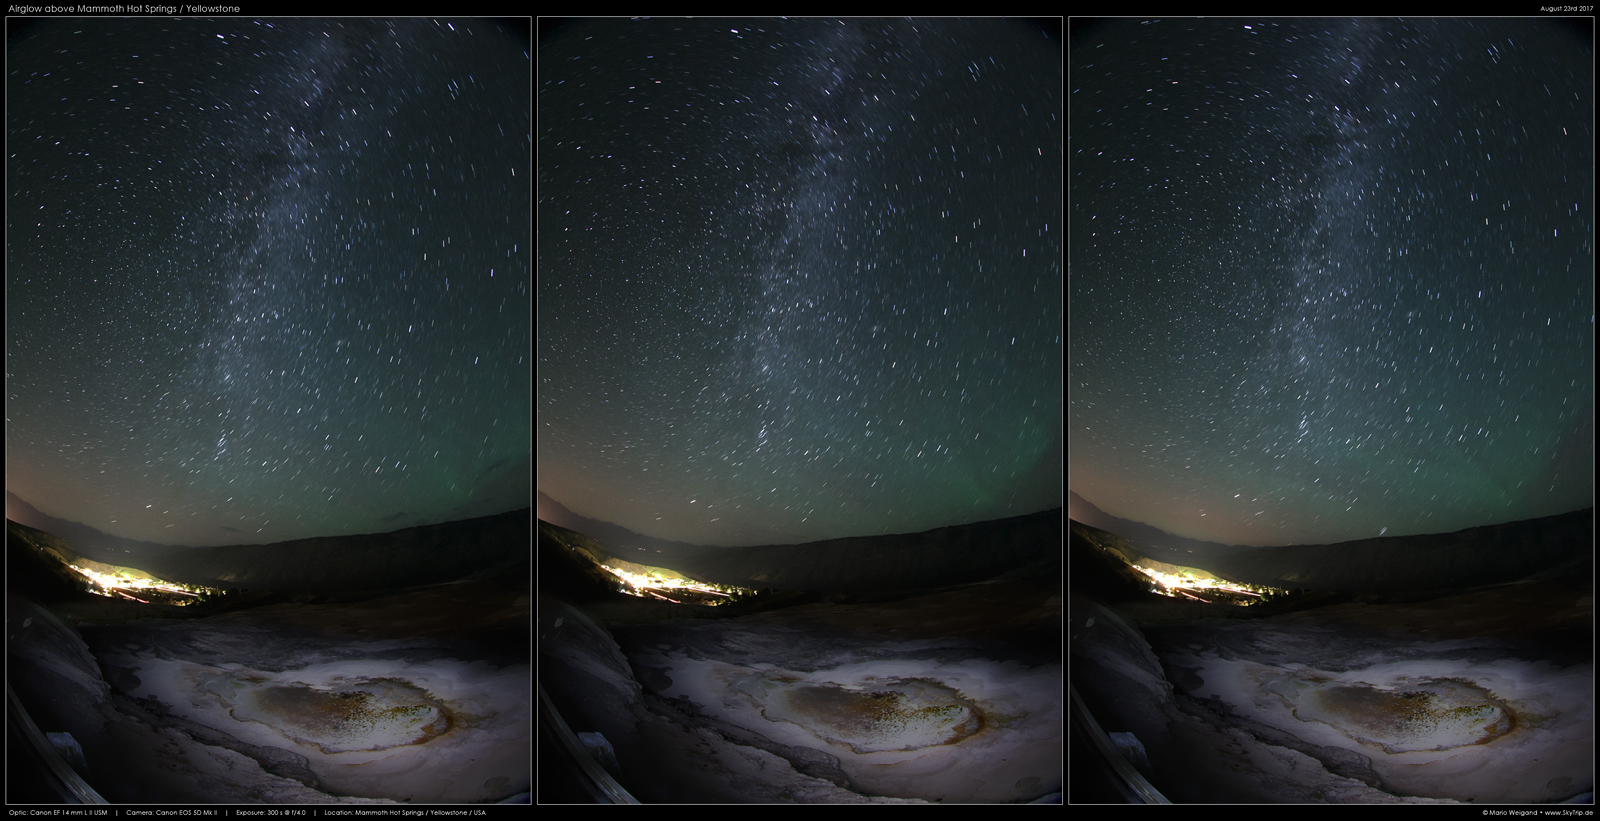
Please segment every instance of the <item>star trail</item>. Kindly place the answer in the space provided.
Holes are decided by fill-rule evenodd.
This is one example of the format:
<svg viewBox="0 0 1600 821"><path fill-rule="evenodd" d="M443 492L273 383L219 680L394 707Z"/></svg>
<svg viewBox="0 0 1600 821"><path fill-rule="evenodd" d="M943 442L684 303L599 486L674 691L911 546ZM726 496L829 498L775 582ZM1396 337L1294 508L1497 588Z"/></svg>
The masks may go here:
<svg viewBox="0 0 1600 821"><path fill-rule="evenodd" d="M652 536L706 544L758 544L913 531L1058 508L1062 495L1062 58L1058 29L1003 21L744 20L595 21L561 27L540 48L538 84L538 477L540 490L574 511Z"/></svg>
<svg viewBox="0 0 1600 821"><path fill-rule="evenodd" d="M117 535L171 544L226 544L385 531L524 508L531 495L531 54L525 31L476 20L93 19L41 21L13 35L7 49L7 489L42 511Z"/></svg>
<svg viewBox="0 0 1600 821"><path fill-rule="evenodd" d="M1185 536L1235 544L1297 544L1438 532L1562 513L1593 504L1594 111L1592 30L1551 20L1118 20L1075 30L1069 57L1069 483L1074 491L1105 511Z"/></svg>

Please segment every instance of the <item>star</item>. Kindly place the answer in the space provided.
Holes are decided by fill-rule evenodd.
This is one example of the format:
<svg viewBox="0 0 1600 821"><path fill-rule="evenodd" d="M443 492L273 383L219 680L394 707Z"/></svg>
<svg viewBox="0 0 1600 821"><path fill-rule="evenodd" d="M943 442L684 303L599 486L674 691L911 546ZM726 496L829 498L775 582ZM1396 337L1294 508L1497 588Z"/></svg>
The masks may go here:
<svg viewBox="0 0 1600 821"><path fill-rule="evenodd" d="M1059 32L1001 21L613 21L573 23L550 38L540 53L540 114L538 475L540 490L569 509L651 536L703 544L757 544L915 531L1060 507L1062 427L1062 118Z"/></svg>

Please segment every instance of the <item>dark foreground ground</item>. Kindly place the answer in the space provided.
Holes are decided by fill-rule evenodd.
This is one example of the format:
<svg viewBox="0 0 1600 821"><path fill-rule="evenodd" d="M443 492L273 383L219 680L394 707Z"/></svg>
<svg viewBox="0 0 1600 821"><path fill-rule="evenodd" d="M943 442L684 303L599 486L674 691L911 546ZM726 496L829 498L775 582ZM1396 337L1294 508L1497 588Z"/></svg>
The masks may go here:
<svg viewBox="0 0 1600 821"><path fill-rule="evenodd" d="M1415 593L1307 592L1261 608L1216 607L1150 595L1105 569L1086 565L1075 577L1100 583L1076 585L1068 597L1072 682L1106 731L1132 733L1146 750L1145 776L1176 803L1525 803L1593 800L1593 563L1586 555L1515 582Z"/></svg>
<svg viewBox="0 0 1600 821"><path fill-rule="evenodd" d="M510 801L532 789L531 604L528 563L523 562L452 583L354 596L258 593L241 594L214 608L170 608L116 601L70 591L7 589L8 681L43 732L69 732L83 747L87 781L112 803L461 803Z"/></svg>
<svg viewBox="0 0 1600 821"><path fill-rule="evenodd" d="M1063 690L1060 563L1054 561L979 584L877 598L857 594L796 593L776 595L736 608L684 608L617 596L584 596L574 607L557 588L541 589L539 607L540 680L575 732L600 732L614 747L617 779L642 802L787 803L1027 802L1060 793L1063 773Z"/></svg>

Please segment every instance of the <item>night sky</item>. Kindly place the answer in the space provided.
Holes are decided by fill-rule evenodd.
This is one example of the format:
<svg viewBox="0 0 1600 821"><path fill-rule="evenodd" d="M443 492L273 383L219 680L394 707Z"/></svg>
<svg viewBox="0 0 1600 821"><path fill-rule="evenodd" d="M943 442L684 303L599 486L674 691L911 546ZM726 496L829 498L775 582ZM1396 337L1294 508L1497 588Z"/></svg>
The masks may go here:
<svg viewBox="0 0 1600 821"><path fill-rule="evenodd" d="M1593 35L1549 20L1213 20L1114 21L1074 33L1069 56L1069 484L1103 511L1185 536L1237 544L1294 544L1449 531L1588 508L1593 497L1594 165Z"/></svg>
<svg viewBox="0 0 1600 821"><path fill-rule="evenodd" d="M531 49L525 33L480 20L203 20L82 18L42 22L16 35L7 50L6 464L8 489L43 512L126 537L176 544L252 543L389 530L526 508L531 500Z"/></svg>
<svg viewBox="0 0 1600 821"><path fill-rule="evenodd" d="M1061 506L1063 367L1063 63L1059 27L1001 21L760 20L589 21L563 27L541 45L538 63L538 488L578 514L617 523L646 535L704 544L792 543L835 537L905 532L1029 513Z"/></svg>

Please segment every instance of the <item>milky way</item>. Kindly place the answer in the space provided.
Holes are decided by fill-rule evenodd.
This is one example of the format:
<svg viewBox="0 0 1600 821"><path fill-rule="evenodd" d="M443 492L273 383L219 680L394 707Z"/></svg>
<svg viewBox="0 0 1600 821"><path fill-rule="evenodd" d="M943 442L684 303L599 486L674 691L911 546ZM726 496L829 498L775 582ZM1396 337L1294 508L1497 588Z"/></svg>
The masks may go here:
<svg viewBox="0 0 1600 821"><path fill-rule="evenodd" d="M1075 32L1069 57L1069 480L1071 489L1107 512L1188 536L1238 544L1289 544L1448 531L1589 507L1593 493L1593 35L1575 26L1531 20L1227 20L1117 21Z"/></svg>
<svg viewBox="0 0 1600 821"><path fill-rule="evenodd" d="M783 542L913 530L1028 513L1061 505L1062 388L1062 60L1058 30L998 21L647 21L598 21L564 27L541 48L539 62L538 488L576 512L654 536L711 544Z"/></svg>
<svg viewBox="0 0 1600 821"><path fill-rule="evenodd" d="M18 34L8 49L7 489L44 512L133 538L181 544L252 542L389 530L527 507L531 491L531 50L524 33L482 21L136 20L100 18L42 22Z"/></svg>

